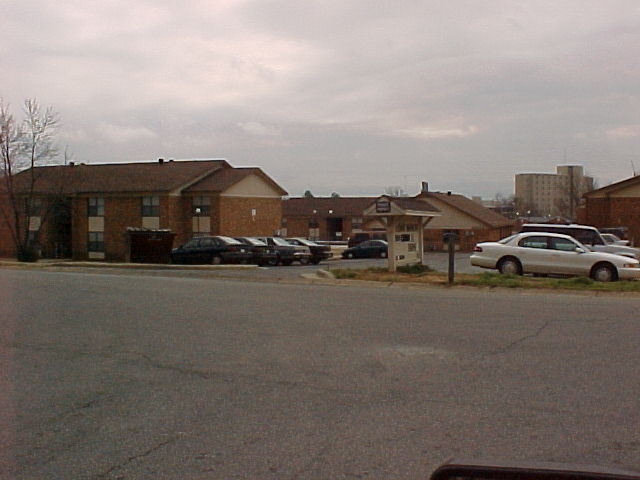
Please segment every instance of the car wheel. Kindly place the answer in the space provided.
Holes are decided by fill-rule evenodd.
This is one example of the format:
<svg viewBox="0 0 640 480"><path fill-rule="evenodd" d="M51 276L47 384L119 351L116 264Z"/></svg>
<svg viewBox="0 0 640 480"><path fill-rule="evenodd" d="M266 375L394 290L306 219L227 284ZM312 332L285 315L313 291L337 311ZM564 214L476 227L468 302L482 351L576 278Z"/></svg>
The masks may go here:
<svg viewBox="0 0 640 480"><path fill-rule="evenodd" d="M617 277L614 267L608 264L599 264L593 268L591 276L594 281L603 282L607 282L616 281Z"/></svg>
<svg viewBox="0 0 640 480"><path fill-rule="evenodd" d="M522 275L522 268L520 263L517 259L510 257L501 260L498 265L498 270L501 274Z"/></svg>
<svg viewBox="0 0 640 480"><path fill-rule="evenodd" d="M213 257L212 255L211 264L214 265L218 265L222 264L222 258L218 255L214 255Z"/></svg>
<svg viewBox="0 0 640 480"><path fill-rule="evenodd" d="M310 260L307 258L301 258L300 261L301 265L305 265L309 264Z"/></svg>
<svg viewBox="0 0 640 480"><path fill-rule="evenodd" d="M380 258L386 258L387 256L387 252L383 251L380 254Z"/></svg>
<svg viewBox="0 0 640 480"><path fill-rule="evenodd" d="M286 266L290 266L292 264L292 260L282 260L282 265Z"/></svg>
<svg viewBox="0 0 640 480"><path fill-rule="evenodd" d="M315 259L311 261L312 264L317 265L321 262L320 261L319 259Z"/></svg>
<svg viewBox="0 0 640 480"><path fill-rule="evenodd" d="M278 259L276 258L272 259L269 259L266 264L269 266L277 266L278 262Z"/></svg>

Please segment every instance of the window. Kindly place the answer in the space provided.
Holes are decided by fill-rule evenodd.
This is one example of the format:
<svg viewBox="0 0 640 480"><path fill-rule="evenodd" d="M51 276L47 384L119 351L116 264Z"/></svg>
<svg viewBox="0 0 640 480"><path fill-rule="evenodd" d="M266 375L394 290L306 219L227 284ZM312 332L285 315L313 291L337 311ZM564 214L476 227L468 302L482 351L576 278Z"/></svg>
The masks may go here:
<svg viewBox="0 0 640 480"><path fill-rule="evenodd" d="M147 196L142 198L142 217L160 217L160 200L159 196Z"/></svg>
<svg viewBox="0 0 640 480"><path fill-rule="evenodd" d="M552 238L551 241L553 250L568 251L573 252L579 246L572 241L568 239L558 238Z"/></svg>
<svg viewBox="0 0 640 480"><path fill-rule="evenodd" d="M519 246L527 248L532 248L547 249L547 237L543 236L531 236L525 238L520 241Z"/></svg>
<svg viewBox="0 0 640 480"><path fill-rule="evenodd" d="M104 232L89 232L89 236L88 249L89 252L104 252Z"/></svg>
<svg viewBox="0 0 640 480"><path fill-rule="evenodd" d="M24 204L25 211L25 215L31 216L32 217L41 215L43 204L41 197L32 197L29 205L28 199L25 199Z"/></svg>
<svg viewBox="0 0 640 480"><path fill-rule="evenodd" d="M363 220L362 217L353 217L352 220L352 229L362 229Z"/></svg>
<svg viewBox="0 0 640 480"><path fill-rule="evenodd" d="M211 198L207 196L197 196L193 198L193 209L194 215L199 216L210 216L211 210Z"/></svg>
<svg viewBox="0 0 640 480"><path fill-rule="evenodd" d="M105 201L103 197L90 197L88 200L88 217L97 217L104 216L104 209Z"/></svg>

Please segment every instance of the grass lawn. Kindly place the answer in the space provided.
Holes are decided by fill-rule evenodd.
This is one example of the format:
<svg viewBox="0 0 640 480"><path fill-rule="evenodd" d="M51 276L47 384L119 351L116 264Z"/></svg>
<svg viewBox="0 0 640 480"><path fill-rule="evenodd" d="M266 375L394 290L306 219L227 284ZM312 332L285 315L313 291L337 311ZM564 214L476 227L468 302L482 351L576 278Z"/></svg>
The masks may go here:
<svg viewBox="0 0 640 480"><path fill-rule="evenodd" d="M454 285L498 288L558 289L592 291L625 292L640 292L640 281L596 282L586 277L579 277L565 278L506 275L492 272L485 272L477 274L456 274L454 278ZM421 284L448 285L448 273L432 271L429 267L417 265L409 267L400 267L397 272L390 272L385 268L347 269L331 269L330 272L338 279L348 279L397 283L416 283Z"/></svg>

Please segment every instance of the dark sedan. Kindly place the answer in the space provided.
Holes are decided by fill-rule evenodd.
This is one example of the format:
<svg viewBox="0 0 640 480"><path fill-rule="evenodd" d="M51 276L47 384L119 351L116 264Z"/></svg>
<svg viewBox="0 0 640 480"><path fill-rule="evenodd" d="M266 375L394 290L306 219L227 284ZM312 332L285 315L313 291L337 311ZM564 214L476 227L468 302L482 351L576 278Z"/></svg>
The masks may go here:
<svg viewBox="0 0 640 480"><path fill-rule="evenodd" d="M310 262L313 264L318 264L322 261L332 257L331 247L327 245L321 245L310 240L303 238L297 237L292 238L287 238L288 242L294 245L304 246L308 247L311 253L311 257Z"/></svg>
<svg viewBox="0 0 640 480"><path fill-rule="evenodd" d="M287 266L291 265L295 261L299 261L303 266L309 263L312 254L307 246L293 245L283 238L279 237L252 237L257 238L271 246L275 247L278 255L278 263Z"/></svg>
<svg viewBox="0 0 640 480"><path fill-rule="evenodd" d="M246 245L251 251L253 256L251 262L260 266L267 266L265 265L274 266L278 264L278 255L275 247L268 245L264 242L258 239L249 237L235 237L235 239Z"/></svg>
<svg viewBox="0 0 640 480"><path fill-rule="evenodd" d="M343 258L386 258L388 253L388 243L383 240L367 240L353 247L345 249L342 253Z"/></svg>
<svg viewBox="0 0 640 480"><path fill-rule="evenodd" d="M248 247L237 240L233 238L224 236L201 236L193 238L183 245L171 251L171 259L172 263L181 264L208 264L237 263L250 263L253 255Z"/></svg>

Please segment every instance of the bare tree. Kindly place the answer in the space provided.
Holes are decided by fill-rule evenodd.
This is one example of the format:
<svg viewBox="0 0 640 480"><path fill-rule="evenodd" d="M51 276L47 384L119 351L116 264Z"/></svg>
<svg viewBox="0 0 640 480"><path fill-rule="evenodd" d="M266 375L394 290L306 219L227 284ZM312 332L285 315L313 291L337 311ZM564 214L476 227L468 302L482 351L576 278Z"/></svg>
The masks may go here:
<svg viewBox="0 0 640 480"><path fill-rule="evenodd" d="M2 189L3 200L0 204L0 213L10 232L16 249L18 259L22 261L34 259L31 219L36 213L40 215L42 206L39 198L35 196L36 185L38 177L35 167L48 162L55 158L58 152L55 142L55 135L59 120L58 115L50 106L43 110L35 99L27 99L24 103L24 120L17 122L6 103L0 99L0 134ZM20 182L16 182L16 177L21 171ZM37 229L43 225L42 221Z"/></svg>
<svg viewBox="0 0 640 480"><path fill-rule="evenodd" d="M569 174L564 195L560 196L555 202L554 206L558 214L573 221L575 220L577 207L581 205L583 196L587 193L597 188L597 182L591 176L574 175L573 171L569 165Z"/></svg>
<svg viewBox="0 0 640 480"><path fill-rule="evenodd" d="M516 214L516 200L514 195L510 195L506 196L501 193L496 193L494 199L494 203L495 205L494 210L498 213L508 218L515 218Z"/></svg>

